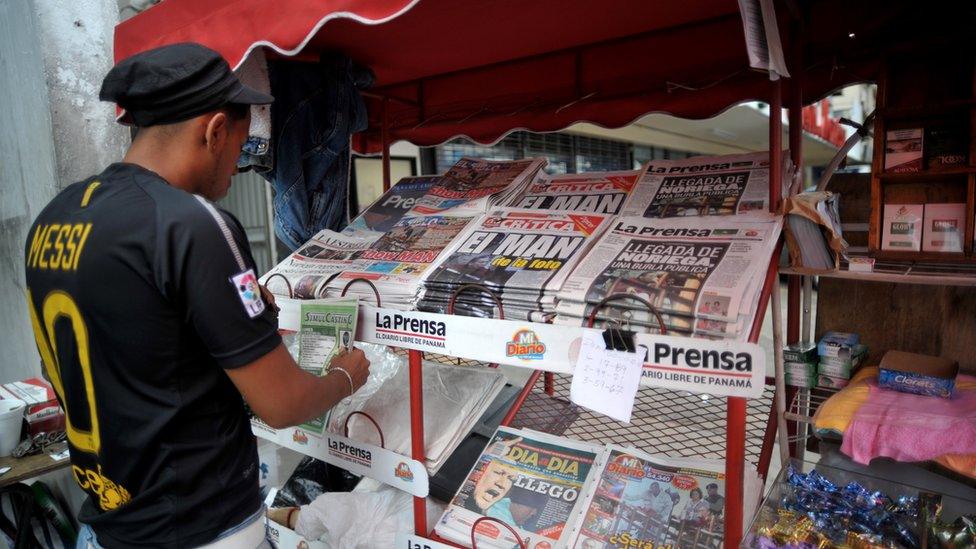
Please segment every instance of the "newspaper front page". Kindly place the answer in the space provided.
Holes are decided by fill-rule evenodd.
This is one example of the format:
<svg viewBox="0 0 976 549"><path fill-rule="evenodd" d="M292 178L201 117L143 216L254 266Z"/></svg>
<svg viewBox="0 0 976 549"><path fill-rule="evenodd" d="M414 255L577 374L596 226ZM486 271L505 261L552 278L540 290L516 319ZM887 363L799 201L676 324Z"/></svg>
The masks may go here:
<svg viewBox="0 0 976 549"><path fill-rule="evenodd" d="M339 289L355 278L364 278L377 283L383 297L395 301L406 296L414 298L423 276L435 261L474 218L469 216L430 215L426 216L405 216L386 233L358 255L356 264L345 270L330 283L329 288Z"/></svg>
<svg viewBox="0 0 976 549"><path fill-rule="evenodd" d="M456 543L469 546L473 522L483 516L492 517L506 523L516 530L529 547L565 547L571 539L573 527L571 521L578 518L583 494L594 471L594 462L601 448L592 445L530 431L522 431L500 426L436 526L437 534ZM517 545L517 541L508 530L492 522L479 524L478 547L509 549Z"/></svg>
<svg viewBox="0 0 976 549"><path fill-rule="evenodd" d="M564 284L558 295L564 311L576 304L572 311L573 316L584 317L586 305L598 303L608 295L618 293L636 295L649 301L659 312L726 322L737 322L741 311L752 303L752 292L758 291L757 273L764 272L779 234L780 225L775 217L767 216L765 220L737 220L726 218L709 218L662 220L628 217L617 218ZM643 306L618 302L618 307L638 308Z"/></svg>
<svg viewBox="0 0 976 549"><path fill-rule="evenodd" d="M324 229L316 235L262 277L262 283L274 293L280 295L288 295L288 289L275 274L279 274L287 279L291 289L292 297L299 299L311 299L320 296L324 286L330 278L345 270L356 268L358 255L371 246L375 239L347 235Z"/></svg>
<svg viewBox="0 0 976 549"><path fill-rule="evenodd" d="M358 215L342 232L352 236L378 237L389 230L409 211L416 205L417 201L421 198L440 180L440 176L425 176L423 177L405 177L387 191L372 204Z"/></svg>
<svg viewBox="0 0 976 549"><path fill-rule="evenodd" d="M578 534L572 547L580 549L617 549L622 547L667 548L691 547L718 548L722 546L724 527L725 486L724 463L717 460L673 458L648 454L635 449L609 445L609 454L595 479L594 488L588 495Z"/></svg>
<svg viewBox="0 0 976 549"><path fill-rule="evenodd" d="M641 174L639 170L630 171L594 172L577 174L551 175L540 172L532 183L521 193L508 202L507 206L519 208L551 210L570 210L576 212L597 213L615 215L619 213Z"/></svg>
<svg viewBox="0 0 976 549"><path fill-rule="evenodd" d="M769 211L769 155L766 151L748 154L707 157L695 157L679 160L653 160L648 163L622 211L622 215L656 218L721 215L738 215ZM781 177L781 185L788 185L788 167Z"/></svg>
<svg viewBox="0 0 976 549"><path fill-rule="evenodd" d="M468 158L462 158L432 186L426 194L418 200L411 213L417 215L428 215L440 213L450 209L458 208L483 213L498 204L503 203L514 193L519 192L546 163L545 158L535 158L505 161L496 161Z"/></svg>

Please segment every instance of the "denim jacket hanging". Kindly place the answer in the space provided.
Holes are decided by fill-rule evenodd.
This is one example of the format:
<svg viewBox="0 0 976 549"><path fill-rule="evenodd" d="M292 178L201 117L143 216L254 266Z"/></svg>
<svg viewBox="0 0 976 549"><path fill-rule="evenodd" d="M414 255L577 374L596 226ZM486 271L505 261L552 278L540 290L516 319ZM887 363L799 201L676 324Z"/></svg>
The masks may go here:
<svg viewBox="0 0 976 549"><path fill-rule="evenodd" d="M271 112L273 165L270 170L255 169L272 184L275 231L281 241L293 251L323 228L341 231L348 221L348 203L351 156L351 135L368 127L366 106L358 90L368 88L374 81L374 73L339 54L324 54L318 63L304 63L287 61L269 61L271 91L275 98Z"/></svg>

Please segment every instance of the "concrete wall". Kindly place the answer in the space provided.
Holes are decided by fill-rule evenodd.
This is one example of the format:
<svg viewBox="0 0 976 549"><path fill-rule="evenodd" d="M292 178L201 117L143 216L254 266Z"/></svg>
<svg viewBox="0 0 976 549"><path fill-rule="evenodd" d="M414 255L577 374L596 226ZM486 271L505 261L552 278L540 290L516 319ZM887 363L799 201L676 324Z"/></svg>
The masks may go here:
<svg viewBox="0 0 976 549"><path fill-rule="evenodd" d="M56 193L58 184L49 97L43 71L41 47L37 31L37 20L29 3L20 1L0 2L0 97L6 98L0 104L0 176L0 284L0 382L16 381L40 373L39 360L25 304L24 244L30 224L44 206Z"/></svg>

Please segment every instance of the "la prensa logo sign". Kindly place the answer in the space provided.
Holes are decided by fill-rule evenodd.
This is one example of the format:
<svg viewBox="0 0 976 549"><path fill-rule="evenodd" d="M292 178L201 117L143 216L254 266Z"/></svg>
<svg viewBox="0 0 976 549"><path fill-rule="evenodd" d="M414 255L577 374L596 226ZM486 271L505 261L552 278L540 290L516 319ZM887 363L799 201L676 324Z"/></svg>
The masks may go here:
<svg viewBox="0 0 976 549"><path fill-rule="evenodd" d="M515 357L524 360L540 360L544 357L546 350L546 345L540 340L535 332L529 329L521 329L513 334L512 340L506 343L506 357Z"/></svg>
<svg viewBox="0 0 976 549"><path fill-rule="evenodd" d="M408 465L404 462L400 462L395 469L394 472L395 477L402 479L406 481L413 482L414 476Z"/></svg>

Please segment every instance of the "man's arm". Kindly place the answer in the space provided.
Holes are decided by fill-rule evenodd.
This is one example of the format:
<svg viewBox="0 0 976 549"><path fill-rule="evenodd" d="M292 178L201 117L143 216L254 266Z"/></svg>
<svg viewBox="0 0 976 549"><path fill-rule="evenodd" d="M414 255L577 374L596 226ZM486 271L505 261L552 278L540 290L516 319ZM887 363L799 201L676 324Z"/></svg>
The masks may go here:
<svg viewBox="0 0 976 549"><path fill-rule="evenodd" d="M369 362L359 348L337 355L331 362L332 371L325 376L319 377L300 369L283 344L279 344L275 349L254 361L238 368L225 370L253 411L268 425L277 429L301 424L320 415L357 390L365 383L369 373ZM340 368L348 372L349 378L341 372Z"/></svg>

